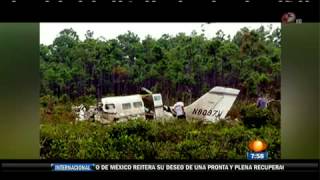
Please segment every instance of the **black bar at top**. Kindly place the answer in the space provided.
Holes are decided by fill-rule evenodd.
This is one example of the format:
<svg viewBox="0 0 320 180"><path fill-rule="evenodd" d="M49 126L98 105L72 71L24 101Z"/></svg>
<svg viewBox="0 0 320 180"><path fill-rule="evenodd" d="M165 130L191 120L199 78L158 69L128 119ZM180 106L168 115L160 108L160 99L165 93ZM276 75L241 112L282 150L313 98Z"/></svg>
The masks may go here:
<svg viewBox="0 0 320 180"><path fill-rule="evenodd" d="M319 0L270 0L266 1L260 0L171 0L32 0L28 1L24 0L0 0L0 22L94 22L280 22L283 14L287 12L293 12L303 22L319 22Z"/></svg>

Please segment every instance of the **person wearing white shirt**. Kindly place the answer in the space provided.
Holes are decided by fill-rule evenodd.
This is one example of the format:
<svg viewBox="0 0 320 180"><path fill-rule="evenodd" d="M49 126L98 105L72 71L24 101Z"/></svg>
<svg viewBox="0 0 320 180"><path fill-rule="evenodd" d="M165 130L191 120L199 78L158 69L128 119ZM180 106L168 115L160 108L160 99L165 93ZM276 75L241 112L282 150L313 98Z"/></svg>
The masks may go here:
<svg viewBox="0 0 320 180"><path fill-rule="evenodd" d="M178 98L178 102L175 103L173 107L174 112L175 112L178 119L186 119L184 109L184 104L181 99L182 98Z"/></svg>

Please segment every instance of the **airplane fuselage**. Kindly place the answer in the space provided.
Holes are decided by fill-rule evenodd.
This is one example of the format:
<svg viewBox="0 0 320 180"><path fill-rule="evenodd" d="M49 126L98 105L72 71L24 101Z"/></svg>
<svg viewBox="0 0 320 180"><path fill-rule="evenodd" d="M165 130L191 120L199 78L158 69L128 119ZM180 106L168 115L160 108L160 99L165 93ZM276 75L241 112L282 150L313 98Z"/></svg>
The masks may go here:
<svg viewBox="0 0 320 180"><path fill-rule="evenodd" d="M174 112L171 107L169 108L163 105L162 98L161 94L151 94L143 95L138 94L134 95L126 96L121 96L102 98L101 101L102 107L96 109L100 109L95 116L95 120L102 122L102 123L139 118L146 119L161 119L173 117L175 116ZM198 119L215 122L225 117L233 104L238 94L239 94L239 90L230 88L220 87L215 87L206 93L194 102L184 108L186 117L188 119Z"/></svg>

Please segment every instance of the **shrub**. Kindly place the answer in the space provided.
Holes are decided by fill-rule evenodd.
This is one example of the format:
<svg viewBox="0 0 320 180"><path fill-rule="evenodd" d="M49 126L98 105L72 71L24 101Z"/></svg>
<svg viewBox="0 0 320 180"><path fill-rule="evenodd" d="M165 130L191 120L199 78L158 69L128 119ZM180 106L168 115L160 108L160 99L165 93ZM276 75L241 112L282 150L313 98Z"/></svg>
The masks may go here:
<svg viewBox="0 0 320 180"><path fill-rule="evenodd" d="M41 144L41 158L45 159L138 159L142 160L163 159L246 159L247 146L249 141L256 138L261 138L268 142L269 147L268 150L271 159L280 158L280 135L279 128L272 125L263 126L259 129L255 128L248 128L241 123L233 124L229 124L225 122L220 122L213 124L205 124L195 121L187 122L172 120L167 122L135 120L124 123L117 123L109 125L103 125L99 123L93 122L61 123L55 124L50 123L42 124L40 130Z"/></svg>
<svg viewBox="0 0 320 180"><path fill-rule="evenodd" d="M50 108L58 102L58 99L56 97L49 95L45 95L47 96L42 96L40 99L40 104L43 108L44 107Z"/></svg>
<svg viewBox="0 0 320 180"><path fill-rule="evenodd" d="M91 105L97 104L96 103L96 98L93 96L83 96L79 98L74 102L77 104L84 104L86 107L87 108Z"/></svg>
<svg viewBox="0 0 320 180"><path fill-rule="evenodd" d="M268 104L268 110L270 110L272 114L272 119L270 123L271 124L279 128L280 128L281 120L281 105L280 101L273 101Z"/></svg>
<svg viewBox="0 0 320 180"><path fill-rule="evenodd" d="M65 123L74 122L76 117L76 114L72 111L71 106L67 106L58 104L51 107L49 111L48 108L40 108L41 117L40 121L42 122L40 123L51 123L55 124L60 123Z"/></svg>
<svg viewBox="0 0 320 180"><path fill-rule="evenodd" d="M61 103L66 104L70 102L70 97L67 95L66 94L62 95L59 99L60 104Z"/></svg>
<svg viewBox="0 0 320 180"><path fill-rule="evenodd" d="M254 104L251 105L243 106L240 111L242 122L248 127L253 127L258 128L262 126L267 124L267 123L271 122L273 117L271 111L267 109L261 109L257 108Z"/></svg>

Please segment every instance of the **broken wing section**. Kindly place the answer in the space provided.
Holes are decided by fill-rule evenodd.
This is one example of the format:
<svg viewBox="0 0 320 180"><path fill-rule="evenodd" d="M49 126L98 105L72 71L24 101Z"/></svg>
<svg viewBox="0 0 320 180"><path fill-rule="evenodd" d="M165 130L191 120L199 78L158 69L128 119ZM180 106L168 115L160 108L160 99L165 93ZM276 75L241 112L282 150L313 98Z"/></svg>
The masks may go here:
<svg viewBox="0 0 320 180"><path fill-rule="evenodd" d="M215 122L221 119L225 118L225 117L232 106L238 95L240 91L241 90L231 88L219 87L215 87L202 96L197 100L185 108L186 117L189 119L195 118L196 119L200 119Z"/></svg>

